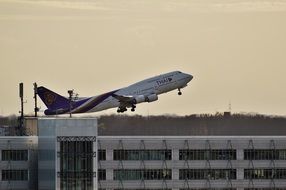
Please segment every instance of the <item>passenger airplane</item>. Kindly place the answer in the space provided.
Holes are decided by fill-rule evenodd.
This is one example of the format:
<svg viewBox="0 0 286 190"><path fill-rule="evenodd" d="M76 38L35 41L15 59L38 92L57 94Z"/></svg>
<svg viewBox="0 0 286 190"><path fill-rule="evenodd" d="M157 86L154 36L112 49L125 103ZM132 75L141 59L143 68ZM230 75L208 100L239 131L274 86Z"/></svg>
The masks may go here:
<svg viewBox="0 0 286 190"><path fill-rule="evenodd" d="M77 98L70 101L69 98L60 95L44 87L38 87L37 92L39 96L45 104L48 109L45 110L45 115L51 115L66 114L70 113L74 114L81 113L86 113L95 112L117 107L117 112L120 113L127 111L127 108L131 108L131 111L135 111L136 105L140 103L147 102L152 102L158 100L158 95L177 89L178 89L178 95L181 95L181 89L187 86L187 83L191 81L193 77L192 75L186 74L179 71L172 72L153 77L136 83L124 88L119 89L96 96L85 98Z"/></svg>

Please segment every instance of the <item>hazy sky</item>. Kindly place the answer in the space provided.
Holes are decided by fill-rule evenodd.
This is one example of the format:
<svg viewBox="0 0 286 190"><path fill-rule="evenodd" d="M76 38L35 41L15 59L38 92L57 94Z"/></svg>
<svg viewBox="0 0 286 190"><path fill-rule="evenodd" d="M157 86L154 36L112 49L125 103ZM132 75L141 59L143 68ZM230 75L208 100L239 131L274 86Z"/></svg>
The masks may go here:
<svg viewBox="0 0 286 190"><path fill-rule="evenodd" d="M74 89L82 96L91 96L122 87L155 75L175 70L180 70L195 76L187 88L183 89L183 96L178 96L176 91L161 95L158 102L141 104L136 109L136 114L176 114L181 115L199 113L214 113L228 110L228 106L231 101L232 112L256 112L266 114L286 115L286 0L280 0L138 0L99 0L95 1L83 0L45 0L0 0L0 87L1 91L0 106L0 115L17 113L20 108L18 94L18 82L24 82L25 87L26 113L31 113L33 109L33 81L67 96L67 89ZM116 113L116 108L99 114ZM39 100L42 110L46 109L43 103Z"/></svg>

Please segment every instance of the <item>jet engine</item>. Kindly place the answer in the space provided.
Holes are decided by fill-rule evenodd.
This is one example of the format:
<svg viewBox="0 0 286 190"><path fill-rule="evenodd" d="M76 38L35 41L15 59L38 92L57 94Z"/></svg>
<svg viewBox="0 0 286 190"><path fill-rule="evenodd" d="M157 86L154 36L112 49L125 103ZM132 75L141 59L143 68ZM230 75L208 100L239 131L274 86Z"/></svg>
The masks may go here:
<svg viewBox="0 0 286 190"><path fill-rule="evenodd" d="M133 101L135 105L136 104L144 102L152 102L158 100L158 96L155 94L151 94L153 95L145 96L143 95L135 96Z"/></svg>
<svg viewBox="0 0 286 190"><path fill-rule="evenodd" d="M139 103L145 102L145 98L146 99L144 95L137 95L139 96L135 96L133 102L134 104L138 104Z"/></svg>
<svg viewBox="0 0 286 190"><path fill-rule="evenodd" d="M147 96L145 100L147 102L152 102L158 100L158 96L156 94L152 94L152 95Z"/></svg>

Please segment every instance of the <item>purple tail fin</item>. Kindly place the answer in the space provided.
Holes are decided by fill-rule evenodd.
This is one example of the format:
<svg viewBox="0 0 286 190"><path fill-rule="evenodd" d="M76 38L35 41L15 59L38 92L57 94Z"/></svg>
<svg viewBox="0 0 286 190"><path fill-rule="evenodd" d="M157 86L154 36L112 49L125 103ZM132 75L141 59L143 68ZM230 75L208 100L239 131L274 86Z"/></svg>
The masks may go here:
<svg viewBox="0 0 286 190"><path fill-rule="evenodd" d="M69 106L69 100L66 98L46 88L42 86L37 88L37 92L42 101L43 101L49 110L56 110L62 108L68 108Z"/></svg>

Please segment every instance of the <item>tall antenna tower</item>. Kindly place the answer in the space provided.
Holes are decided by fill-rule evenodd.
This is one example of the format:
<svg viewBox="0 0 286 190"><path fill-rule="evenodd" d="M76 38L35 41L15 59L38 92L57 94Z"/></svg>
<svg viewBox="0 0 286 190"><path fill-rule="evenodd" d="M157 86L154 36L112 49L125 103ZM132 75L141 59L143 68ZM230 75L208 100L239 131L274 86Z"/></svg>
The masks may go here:
<svg viewBox="0 0 286 190"><path fill-rule="evenodd" d="M37 113L39 110L39 108L37 106L37 93L38 95L37 88L37 83L36 82L32 85L34 85L34 102L35 106L34 109L35 115L33 116L37 117Z"/></svg>
<svg viewBox="0 0 286 190"><path fill-rule="evenodd" d="M72 112L71 114L73 100L74 90L68 90L69 98L69 109L70 119L72 116Z"/></svg>
<svg viewBox="0 0 286 190"><path fill-rule="evenodd" d="M232 109L232 105L230 100L229 102L228 109L228 110L231 114Z"/></svg>
<svg viewBox="0 0 286 190"><path fill-rule="evenodd" d="M20 127L22 130L24 123L24 102L23 98L24 92L24 87L23 83L19 83L19 95L21 103L21 109L20 114L21 112L20 121Z"/></svg>

